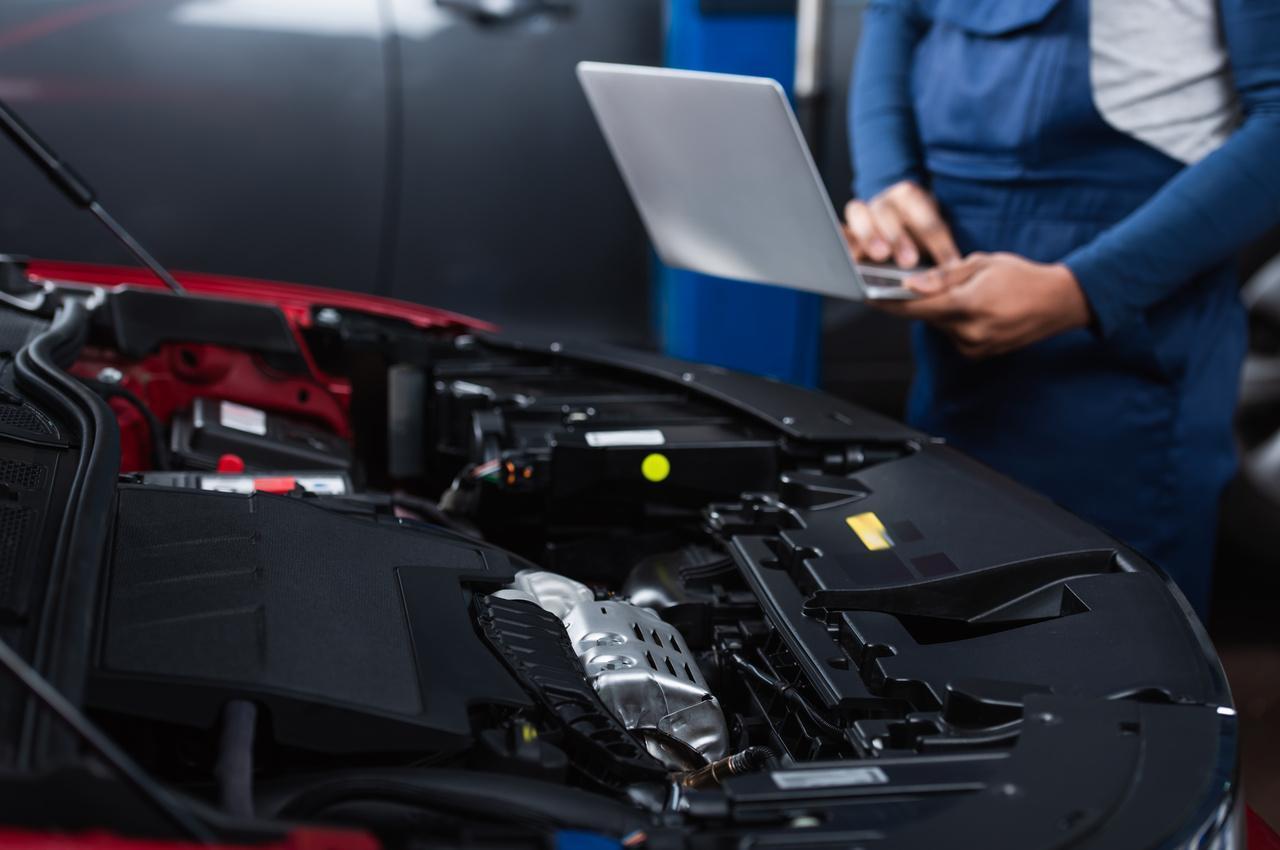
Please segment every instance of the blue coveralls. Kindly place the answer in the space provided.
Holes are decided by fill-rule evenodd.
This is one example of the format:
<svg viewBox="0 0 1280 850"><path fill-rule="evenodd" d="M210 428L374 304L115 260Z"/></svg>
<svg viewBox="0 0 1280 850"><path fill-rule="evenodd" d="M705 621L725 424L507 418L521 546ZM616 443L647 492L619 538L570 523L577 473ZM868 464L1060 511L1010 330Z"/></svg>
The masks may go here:
<svg viewBox="0 0 1280 850"><path fill-rule="evenodd" d="M909 420L1109 530L1168 571L1202 615L1207 606L1218 503L1235 466L1232 424L1247 327L1232 266L1234 253L1280 217L1280 1L1220 0L1222 24L1243 114L1242 124L1221 148L1190 167L1111 127L1096 110L1090 82L1089 0L874 0L866 13L853 97L852 130L858 197L869 198L901 179L915 179L935 194L961 251L1010 251L1040 262L1066 262L1080 281L1094 317L1093 325L984 362L965 359L936 329L921 325L913 330L917 372L910 396Z"/></svg>

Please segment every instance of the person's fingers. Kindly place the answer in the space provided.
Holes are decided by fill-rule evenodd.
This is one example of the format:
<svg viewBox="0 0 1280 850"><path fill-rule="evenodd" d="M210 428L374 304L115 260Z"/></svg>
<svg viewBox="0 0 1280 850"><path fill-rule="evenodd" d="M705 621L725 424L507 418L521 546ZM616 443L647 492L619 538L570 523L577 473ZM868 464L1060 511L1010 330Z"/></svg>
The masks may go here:
<svg viewBox="0 0 1280 850"><path fill-rule="evenodd" d="M862 262L868 259L866 254L861 245L852 232L850 228L846 225L841 231L845 239L848 248L855 262Z"/></svg>
<svg viewBox="0 0 1280 850"><path fill-rule="evenodd" d="M851 251L857 259L861 258L862 250L857 237L854 233L850 222L854 214L854 209L859 205L863 203L857 199L852 199L846 203L843 211L842 228L842 232L849 246Z"/></svg>
<svg viewBox="0 0 1280 850"><path fill-rule="evenodd" d="M990 342L979 320L971 318L966 318L941 327L961 354L967 358L974 359L982 359Z"/></svg>
<svg viewBox="0 0 1280 850"><path fill-rule="evenodd" d="M956 298L953 292L944 291L935 295L907 300L888 299L869 301L868 303L886 313L906 319L920 320L932 323L948 323L963 319L964 311L961 300Z"/></svg>
<svg viewBox="0 0 1280 850"><path fill-rule="evenodd" d="M870 259L879 262L887 261L891 255L891 246L877 228L869 207L861 201L855 200L847 204L845 212L847 229L852 235L857 247Z"/></svg>
<svg viewBox="0 0 1280 850"><path fill-rule="evenodd" d="M868 206L876 229L889 243L894 263L902 268L913 268L919 263L920 257L918 247L905 228L899 212L890 199L882 196L871 201Z"/></svg>
<svg viewBox="0 0 1280 850"><path fill-rule="evenodd" d="M960 259L960 255L949 228L943 219L934 199L915 184L906 184L893 195L893 203L900 214L908 231L918 243L922 245L939 265Z"/></svg>
<svg viewBox="0 0 1280 850"><path fill-rule="evenodd" d="M952 261L929 270L909 277L904 282L904 287L922 295L933 295L953 288L969 280L989 262L991 256L981 253L974 253L962 259Z"/></svg>

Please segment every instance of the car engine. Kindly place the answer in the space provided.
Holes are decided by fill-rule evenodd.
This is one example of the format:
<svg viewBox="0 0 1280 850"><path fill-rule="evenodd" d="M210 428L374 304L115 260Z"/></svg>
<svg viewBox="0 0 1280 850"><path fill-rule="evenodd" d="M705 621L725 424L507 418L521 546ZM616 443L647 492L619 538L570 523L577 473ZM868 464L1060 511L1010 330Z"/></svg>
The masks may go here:
<svg viewBox="0 0 1280 850"><path fill-rule="evenodd" d="M724 713L709 688L695 658L684 653L685 638L653 610L642 608L627 600L597 601L587 586L564 577L537 571L524 571L516 575L516 588L495 594L504 599L527 599L561 618L588 679L610 711L628 730L641 736L649 753L672 769L688 768L719 760L727 754L728 734ZM566 611L563 604L566 597L578 600Z"/></svg>
<svg viewBox="0 0 1280 850"><path fill-rule="evenodd" d="M369 831L393 846L500 846L546 830L584 830L636 846L810 846L1074 846L1107 822L1110 835L1180 834L1186 815L1232 778L1234 720L1226 685L1203 631L1163 574L1112 538L921 433L824 395L711 367L561 340L510 340L459 320L420 321L322 302L272 305L124 286L103 290L59 282L74 307L22 318L24 339L47 338L65 376L107 413L107 503L97 572L84 581L82 703L87 714L145 770L216 823L251 834L272 824L335 824ZM79 439L64 413L42 411L13 381L0 472L22 506L36 479L61 488ZM144 833L168 834L158 813L117 795L109 815ZM4 795L38 823L42 786L17 783ZM37 590L8 616L35 625ZM50 730L47 765L66 757ZM56 721L33 710L31 722L52 730Z"/></svg>

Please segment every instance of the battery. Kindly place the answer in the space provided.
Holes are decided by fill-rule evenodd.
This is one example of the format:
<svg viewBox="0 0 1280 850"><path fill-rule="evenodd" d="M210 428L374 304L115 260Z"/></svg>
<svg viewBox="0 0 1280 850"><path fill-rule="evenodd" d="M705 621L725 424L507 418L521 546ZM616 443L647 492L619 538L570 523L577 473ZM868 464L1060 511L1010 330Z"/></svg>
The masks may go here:
<svg viewBox="0 0 1280 850"><path fill-rule="evenodd" d="M193 472L166 472L146 473L142 475L142 483L151 485L197 489L208 491L249 494L259 492L283 494L299 489L317 495L343 496L352 493L351 481L346 474L310 471L286 472L278 471L260 474Z"/></svg>
<svg viewBox="0 0 1280 850"><path fill-rule="evenodd" d="M319 428L249 406L225 400L197 398L190 411L176 415L172 423L171 455L184 466L196 469L216 470L219 457L232 453L243 459L248 470L323 470L348 471L351 466L351 449L344 440Z"/></svg>

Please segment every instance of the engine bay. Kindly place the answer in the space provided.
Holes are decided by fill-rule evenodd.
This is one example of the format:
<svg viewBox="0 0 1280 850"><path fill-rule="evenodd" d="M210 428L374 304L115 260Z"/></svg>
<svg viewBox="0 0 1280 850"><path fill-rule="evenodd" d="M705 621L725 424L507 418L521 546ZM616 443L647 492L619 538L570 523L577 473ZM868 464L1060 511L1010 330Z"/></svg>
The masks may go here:
<svg viewBox="0 0 1280 850"><path fill-rule="evenodd" d="M315 304L299 309L125 288L94 296L61 349L62 369L110 411L119 444L101 565L90 611L82 705L92 719L155 778L219 817L357 826L393 844L447 836L451 846L517 837L532 825L612 834L632 847L727 843L746 824L764 845L918 847L998 822L1004 835L986 846L1058 846L1107 822L1118 840L1155 827L1168 834L1235 762L1221 758L1232 715L1227 687L1203 632L1165 576L1110 537L927 436L836 399L775 382L645 354L551 340L512 340L463 326L424 327L401 318ZM29 330L50 333L73 320L62 311ZM31 449L4 442L8 465Z"/></svg>

